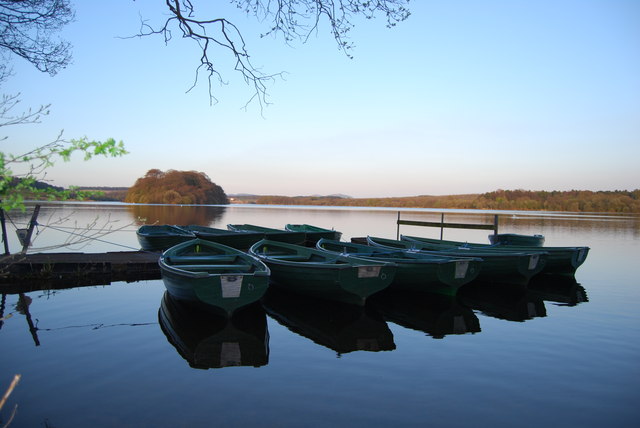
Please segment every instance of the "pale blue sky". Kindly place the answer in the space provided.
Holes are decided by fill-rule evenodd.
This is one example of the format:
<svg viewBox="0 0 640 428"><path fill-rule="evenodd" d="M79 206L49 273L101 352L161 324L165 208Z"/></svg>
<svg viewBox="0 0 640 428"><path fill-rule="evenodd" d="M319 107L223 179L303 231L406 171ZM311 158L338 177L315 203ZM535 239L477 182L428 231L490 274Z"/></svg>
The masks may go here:
<svg viewBox="0 0 640 428"><path fill-rule="evenodd" d="M382 19L359 21L350 38L356 44L353 61L339 51L325 26L305 44L288 46L278 39L256 37L265 27L221 1L210 16L231 18L243 31L253 63L267 72L287 71L286 78L268 87L272 104L261 114L257 105L241 109L252 92L230 69L220 68L230 85L213 89L221 102L210 107L205 80L189 93L199 56L192 44L176 38L166 47L160 38L120 39L138 32L140 15L153 18L163 12L164 2L121 0L102 2L76 0L76 20L63 34L73 45L74 63L53 78L16 59L13 63L15 76L0 88L3 93L21 93L24 108L52 103L51 114L40 124L4 130L3 150L15 153L49 142L63 129L66 138L122 139L130 153L124 158L60 163L46 177L55 185L130 186L150 168L203 171L228 193L299 195L342 193L357 197L476 193L501 189L562 190L577 189L602 190L640 188L640 0L549 1L415 0L410 5L412 17L389 30Z"/></svg>

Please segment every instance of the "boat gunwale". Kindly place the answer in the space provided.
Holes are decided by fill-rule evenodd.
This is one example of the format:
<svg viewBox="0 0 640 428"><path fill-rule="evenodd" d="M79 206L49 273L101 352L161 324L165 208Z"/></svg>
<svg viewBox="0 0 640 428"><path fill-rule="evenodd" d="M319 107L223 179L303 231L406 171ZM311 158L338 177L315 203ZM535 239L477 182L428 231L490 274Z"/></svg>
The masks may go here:
<svg viewBox="0 0 640 428"><path fill-rule="evenodd" d="M249 253L265 261L265 263L272 263L276 265L295 267L300 265L323 269L348 269L363 266L396 266L394 262L375 261L362 258L346 256L340 254L336 254L326 252L312 248L299 246L272 240L264 239L254 244L249 250ZM265 244L267 244L275 247L279 246L296 251L300 249L315 254L327 257L329 261L319 262L321 261L299 261L293 260L279 259L273 256L266 254L261 254L255 251L258 247ZM345 263L334 263L339 260ZM335 254L335 258L328 257ZM299 249L293 248L294 247L299 247Z"/></svg>
<svg viewBox="0 0 640 428"><path fill-rule="evenodd" d="M444 264L461 261L482 261L481 257L469 257L443 256L428 254L421 254L418 252L411 252L398 248L393 248L393 253L403 253L408 257L389 257L389 263L406 264ZM372 250L372 254L358 253L338 252L320 247L324 243L335 243L346 244L349 246L359 246L359 244L350 243L322 238L316 245L316 248L329 253L342 255L348 257L370 259L378 260L378 254L381 258L385 258L385 253L375 253L376 249L385 248L371 246ZM364 244L360 247L367 247ZM393 247L386 247L391 249Z"/></svg>
<svg viewBox="0 0 640 428"><path fill-rule="evenodd" d="M262 260L248 253L233 248L228 246L203 239L197 238L192 240L183 242L172 247L164 251L159 258L158 261L160 268L177 275L184 276L196 279L211 278L226 276L256 276L258 277L270 275L270 269ZM248 263L243 266L249 265L255 269L251 272L196 272L181 268L177 265L172 264L166 259L170 260L171 254L166 254L193 245L201 245L214 248L223 247L222 250L228 251L231 254L220 254L220 256L234 256ZM224 268L235 265L231 264L221 265L202 263L203 268L210 267L214 269L218 267ZM194 266L195 264L184 266Z"/></svg>
<svg viewBox="0 0 640 428"><path fill-rule="evenodd" d="M434 249L428 249L411 247L407 247L404 251L416 253L421 253L439 255L448 255L448 253L455 254L459 254L460 251L473 251L474 255L470 255L471 258L475 257L485 259L489 258L528 257L535 255L547 255L550 253L543 251L516 251L490 252L484 251L469 247L470 248L449 248L440 250ZM390 245L385 245L375 241L377 239L388 240L390 239L367 236L367 242L369 242L373 245L385 248L402 248L400 247L394 247ZM409 245L420 245L420 242L416 241L400 241L397 242L403 242Z"/></svg>

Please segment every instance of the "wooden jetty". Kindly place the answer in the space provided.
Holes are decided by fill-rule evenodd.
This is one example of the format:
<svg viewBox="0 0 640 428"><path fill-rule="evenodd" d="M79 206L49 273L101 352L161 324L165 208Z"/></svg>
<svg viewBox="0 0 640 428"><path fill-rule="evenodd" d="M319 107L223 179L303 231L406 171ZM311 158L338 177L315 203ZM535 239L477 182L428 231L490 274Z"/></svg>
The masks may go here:
<svg viewBox="0 0 640 428"><path fill-rule="evenodd" d="M91 253L51 253L17 254L0 256L0 292L10 294L44 289L67 288L88 285L107 285L115 281L135 281L160 278L160 271L158 263L160 253L137 251L127 251L123 252Z"/></svg>

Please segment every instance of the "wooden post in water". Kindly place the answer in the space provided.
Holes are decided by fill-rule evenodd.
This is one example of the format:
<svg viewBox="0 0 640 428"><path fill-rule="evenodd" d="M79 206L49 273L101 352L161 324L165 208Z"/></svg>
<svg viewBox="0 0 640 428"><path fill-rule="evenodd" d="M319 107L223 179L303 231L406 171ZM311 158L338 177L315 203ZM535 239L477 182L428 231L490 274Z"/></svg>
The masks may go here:
<svg viewBox="0 0 640 428"><path fill-rule="evenodd" d="M8 243L6 228L4 210L3 211L0 207L0 220L2 232L2 238L4 245L5 256L10 254L9 250ZM0 202L1 204L1 199Z"/></svg>
<svg viewBox="0 0 640 428"><path fill-rule="evenodd" d="M444 222L444 213L441 213L441 228L440 239L442 242L443 238Z"/></svg>
<svg viewBox="0 0 640 428"><path fill-rule="evenodd" d="M497 235L498 233L498 226L499 218L498 214L495 214L494 219L494 235Z"/></svg>
<svg viewBox="0 0 640 428"><path fill-rule="evenodd" d="M26 236L23 243L23 247L21 253L25 253L30 245L31 241L32 234L36 224L37 224L37 218L39 214L40 205L36 205L33 214L31 218Z"/></svg>

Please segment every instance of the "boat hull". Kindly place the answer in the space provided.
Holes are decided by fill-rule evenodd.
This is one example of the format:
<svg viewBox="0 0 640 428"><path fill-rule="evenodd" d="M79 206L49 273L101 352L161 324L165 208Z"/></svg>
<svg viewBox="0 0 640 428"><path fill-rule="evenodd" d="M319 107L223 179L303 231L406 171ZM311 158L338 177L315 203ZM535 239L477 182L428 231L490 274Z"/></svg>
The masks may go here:
<svg viewBox="0 0 640 428"><path fill-rule="evenodd" d="M304 232L297 232L264 227L248 224L228 224L227 229L234 231L242 231L258 233L263 233L263 238L265 239L297 245L304 245L306 237Z"/></svg>
<svg viewBox="0 0 640 428"><path fill-rule="evenodd" d="M260 232L235 231L199 226L189 225L187 226L179 226L182 228L191 231L198 238L217 243L241 250L247 250L255 243L264 238L264 234Z"/></svg>
<svg viewBox="0 0 640 428"><path fill-rule="evenodd" d="M305 245L313 247L320 239L340 240L342 233L334 230L326 229L315 226L304 224L287 224L285 227L286 230L296 232L305 232Z"/></svg>
<svg viewBox="0 0 640 428"><path fill-rule="evenodd" d="M493 282L518 286L525 286L533 276L541 272L547 261L547 253L539 252L523 252L507 251L497 252L468 249L438 247L418 242L398 241L389 239L368 237L369 244L392 248L401 248L413 253L455 257L472 257L482 259L482 268L477 279L484 282Z"/></svg>
<svg viewBox="0 0 640 428"><path fill-rule="evenodd" d="M493 234L488 236L489 240L492 245L509 246L515 245L516 246L524 246L541 247L544 245L545 237L542 235L533 235L511 234Z"/></svg>
<svg viewBox="0 0 640 428"><path fill-rule="evenodd" d="M574 275L576 271L585 261L589 252L589 247L545 247L506 245L502 245L494 246L486 244L471 243L454 241L444 241L420 237L406 236L402 235L401 239L408 242L416 242L431 249L450 249L454 248L503 253L508 252L542 252L546 253L546 262L542 269L539 273L543 274L564 275Z"/></svg>
<svg viewBox="0 0 640 428"><path fill-rule="evenodd" d="M460 287L472 281L478 277L482 267L482 260L471 258L439 257L415 254L410 255L400 251L392 252L379 250L374 247L323 239L317 242L317 248L335 254L341 254L376 261L397 264L397 270L393 281L390 286L391 289L442 294L449 296L455 295Z"/></svg>
<svg viewBox="0 0 640 428"><path fill-rule="evenodd" d="M144 251L163 251L173 246L196 238L195 234L192 233L171 225L143 225L138 229L136 233L139 244Z"/></svg>
<svg viewBox="0 0 640 428"><path fill-rule="evenodd" d="M222 315L231 316L234 311L257 301L264 295L269 284L269 270L263 263L249 255L238 250L218 244L196 239L171 248L161 255L159 262L163 282L170 295L178 300L201 303L210 307ZM191 249L197 246L200 250L201 256L194 255ZM211 254L204 249L219 249L218 253ZM177 263L179 259L184 263Z"/></svg>
<svg viewBox="0 0 640 428"><path fill-rule="evenodd" d="M265 240L257 243L250 249L251 253L264 261L271 271L271 283L275 286L283 288L293 292L318 298L333 300L356 305L364 305L368 296L384 289L390 285L396 272L396 265L392 264L332 255L320 251L294 245ZM276 255L279 251L286 253Z"/></svg>

